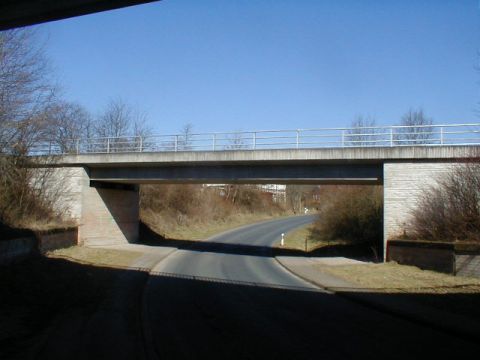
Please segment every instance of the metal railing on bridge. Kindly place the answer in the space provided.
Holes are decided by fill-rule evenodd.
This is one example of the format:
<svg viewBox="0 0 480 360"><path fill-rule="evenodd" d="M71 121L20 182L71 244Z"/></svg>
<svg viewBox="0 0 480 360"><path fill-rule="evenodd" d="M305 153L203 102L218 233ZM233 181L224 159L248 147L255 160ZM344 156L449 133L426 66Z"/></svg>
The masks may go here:
<svg viewBox="0 0 480 360"><path fill-rule="evenodd" d="M480 123L460 124L404 126L388 126L345 128L331 128L226 132L162 135L107 137L101 137L65 140L60 143L53 141L45 141L32 146L30 154L35 155L62 154L88 154L111 153L203 151L222 151L272 149L302 149L325 148L430 146L473 145L480 145Z"/></svg>

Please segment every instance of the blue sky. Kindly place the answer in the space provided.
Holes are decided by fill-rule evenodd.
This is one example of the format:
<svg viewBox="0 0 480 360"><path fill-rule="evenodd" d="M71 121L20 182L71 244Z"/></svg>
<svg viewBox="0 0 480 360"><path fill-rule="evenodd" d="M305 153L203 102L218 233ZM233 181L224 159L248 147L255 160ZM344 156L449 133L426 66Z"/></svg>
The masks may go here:
<svg viewBox="0 0 480 360"><path fill-rule="evenodd" d="M165 0L160 2L54 22L37 26L48 37L47 54L51 58L66 98L82 104L96 115L110 99L119 97L145 112L156 133L176 133L185 123L192 123L196 131L215 131L348 126L358 113L375 117L378 125L395 124L410 107L420 107L438 123L480 122L476 111L480 97L480 71L476 70L480 41L479 0L332 0L328 1L272 0L196 0Z"/></svg>

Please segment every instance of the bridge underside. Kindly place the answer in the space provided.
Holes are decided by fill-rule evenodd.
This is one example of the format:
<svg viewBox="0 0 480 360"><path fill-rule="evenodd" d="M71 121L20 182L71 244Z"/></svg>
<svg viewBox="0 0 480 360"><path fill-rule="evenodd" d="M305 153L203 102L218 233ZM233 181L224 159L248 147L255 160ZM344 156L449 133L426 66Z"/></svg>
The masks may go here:
<svg viewBox="0 0 480 360"><path fill-rule="evenodd" d="M154 0L40 0L17 0L13 1L4 1L0 6L0 30L4 30L15 27L27 26L49 21L62 19L89 14L109 10L156 1Z"/></svg>
<svg viewBox="0 0 480 360"><path fill-rule="evenodd" d="M321 165L305 164L278 164L276 165L213 165L142 167L112 167L90 168L90 180L97 182L133 184L170 183L212 183L263 184L383 184L383 166L379 164L359 164L351 165L325 164Z"/></svg>

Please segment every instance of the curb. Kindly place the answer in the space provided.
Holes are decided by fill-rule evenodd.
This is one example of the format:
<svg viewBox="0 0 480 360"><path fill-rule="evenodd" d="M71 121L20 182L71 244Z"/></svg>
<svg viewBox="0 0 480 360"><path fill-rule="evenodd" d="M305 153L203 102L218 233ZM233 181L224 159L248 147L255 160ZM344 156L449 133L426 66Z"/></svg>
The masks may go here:
<svg viewBox="0 0 480 360"><path fill-rule="evenodd" d="M320 288L333 295L337 295L343 298L373 310L377 311L436 330L478 344L480 340L480 323L470 324L471 326L466 328L452 324L448 325L446 313L441 314L443 322L432 321L427 318L419 316L413 312L405 311L388 305L383 302L365 298L365 293L357 292L353 292L338 291L334 288L326 286L313 280L307 278L298 274L288 267L275 257L275 259L282 267L295 276L303 280ZM431 308L427 308L437 312L441 311ZM462 322L470 320L466 318L461 320ZM455 317L455 316L449 318L451 319ZM425 308L425 306L419 305Z"/></svg>

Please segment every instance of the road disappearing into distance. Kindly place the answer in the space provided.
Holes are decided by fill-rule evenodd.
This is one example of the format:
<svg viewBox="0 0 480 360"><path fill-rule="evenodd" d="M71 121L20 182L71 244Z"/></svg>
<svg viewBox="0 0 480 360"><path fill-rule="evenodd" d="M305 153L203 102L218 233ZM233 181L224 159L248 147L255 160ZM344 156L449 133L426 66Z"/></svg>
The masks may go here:
<svg viewBox="0 0 480 360"><path fill-rule="evenodd" d="M322 290L304 281L290 273L275 260L270 249L271 245L280 238L282 232L287 232L314 220L314 215L279 219L243 227L211 238L204 248L180 249L172 253L155 267L147 283L144 295L144 328L148 358L165 359L198 359L211 358L234 359L348 359L368 356L372 358L385 357L392 359L418 358L436 353L452 357L478 350L478 345L409 321L389 315Z"/></svg>

